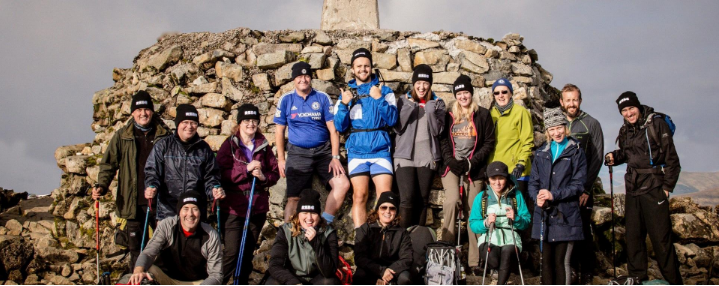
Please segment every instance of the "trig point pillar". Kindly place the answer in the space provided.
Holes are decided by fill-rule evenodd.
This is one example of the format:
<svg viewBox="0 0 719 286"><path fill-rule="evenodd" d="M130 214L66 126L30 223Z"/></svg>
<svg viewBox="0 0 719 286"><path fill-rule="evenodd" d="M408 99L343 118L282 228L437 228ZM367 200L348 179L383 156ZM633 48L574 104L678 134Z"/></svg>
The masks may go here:
<svg viewBox="0 0 719 286"><path fill-rule="evenodd" d="M337 29L356 30L366 30L379 29L379 25L378 4L377 0L324 0L321 25L321 30L333 30Z"/></svg>

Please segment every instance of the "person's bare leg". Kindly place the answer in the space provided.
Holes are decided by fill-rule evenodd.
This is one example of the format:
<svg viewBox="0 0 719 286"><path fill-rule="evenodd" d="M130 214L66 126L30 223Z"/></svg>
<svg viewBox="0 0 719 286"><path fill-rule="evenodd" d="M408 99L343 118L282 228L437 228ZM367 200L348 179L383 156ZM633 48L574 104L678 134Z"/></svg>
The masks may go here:
<svg viewBox="0 0 719 286"><path fill-rule="evenodd" d="M345 175L341 175L330 180L329 183L332 189L327 198L325 208L325 212L333 216L335 216L341 207L344 201L346 195L350 187L350 183Z"/></svg>
<svg viewBox="0 0 719 286"><path fill-rule="evenodd" d="M382 175L377 175L372 178L373 181L375 185L376 192L376 196L375 200L379 198L380 195L384 192L391 191L392 189L392 182L393 176L389 174L380 174Z"/></svg>
<svg viewBox="0 0 719 286"><path fill-rule="evenodd" d="M284 211L284 221L289 224L291 216L296 212L296 210L297 206L299 202L300 197L289 197L288 196L286 205Z"/></svg>
<svg viewBox="0 0 719 286"><path fill-rule="evenodd" d="M359 228L363 224L366 222L367 218L366 206L368 198L369 180L369 176L356 176L351 178L351 181L353 189L353 203L351 212L354 225L355 228Z"/></svg>

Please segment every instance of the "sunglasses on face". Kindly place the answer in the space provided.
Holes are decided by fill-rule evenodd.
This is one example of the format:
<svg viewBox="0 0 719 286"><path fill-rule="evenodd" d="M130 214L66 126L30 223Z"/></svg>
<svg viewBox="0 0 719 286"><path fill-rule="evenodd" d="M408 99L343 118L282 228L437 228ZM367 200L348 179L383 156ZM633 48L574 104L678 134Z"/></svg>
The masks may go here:
<svg viewBox="0 0 719 286"><path fill-rule="evenodd" d="M383 211L387 211L388 210L392 211L396 211L396 207L392 206L380 206L379 209Z"/></svg>
<svg viewBox="0 0 719 286"><path fill-rule="evenodd" d="M499 95L500 93L503 94L507 94L510 92L506 90L502 90L504 91L496 91L492 93L495 95Z"/></svg>

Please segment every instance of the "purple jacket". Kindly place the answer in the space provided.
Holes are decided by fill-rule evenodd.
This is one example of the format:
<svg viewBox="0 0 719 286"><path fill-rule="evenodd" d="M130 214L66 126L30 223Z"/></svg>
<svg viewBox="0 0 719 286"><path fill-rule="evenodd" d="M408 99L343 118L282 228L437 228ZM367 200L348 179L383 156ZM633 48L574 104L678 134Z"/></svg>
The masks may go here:
<svg viewBox="0 0 719 286"><path fill-rule="evenodd" d="M260 132L255 133L255 147L251 161L247 158L239 145L240 141L239 136L235 135L228 138L222 145L217 154L217 161L220 169L221 179L221 184L226 193L226 198L221 201L221 212L243 217L246 215L248 202L248 198L252 185L253 176L247 172L247 164L253 160L261 162L262 167L262 171L266 178L264 182L256 180L252 211L252 215L269 212L269 192L266 188L270 187L276 184L279 178L279 172L276 158L266 139Z"/></svg>

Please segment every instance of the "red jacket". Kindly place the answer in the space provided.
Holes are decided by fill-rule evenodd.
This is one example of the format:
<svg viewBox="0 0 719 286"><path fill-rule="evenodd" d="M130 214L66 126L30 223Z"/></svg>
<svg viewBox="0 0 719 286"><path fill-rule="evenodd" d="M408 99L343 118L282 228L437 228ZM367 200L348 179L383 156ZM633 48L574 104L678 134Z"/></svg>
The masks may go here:
<svg viewBox="0 0 719 286"><path fill-rule="evenodd" d="M222 145L217 154L217 161L220 169L221 177L221 184L226 193L226 198L221 201L221 212L230 214L242 217L246 216L249 195L252 185L253 176L247 172L247 164L254 160L259 161L262 166L262 171L267 180L264 181L256 180L252 211L252 215L269 212L269 190L266 189L276 184L279 178L279 172L276 158L265 137L259 131L255 135L255 148L253 152L252 160L249 160L238 144L241 144L240 137L236 135L229 137Z"/></svg>

